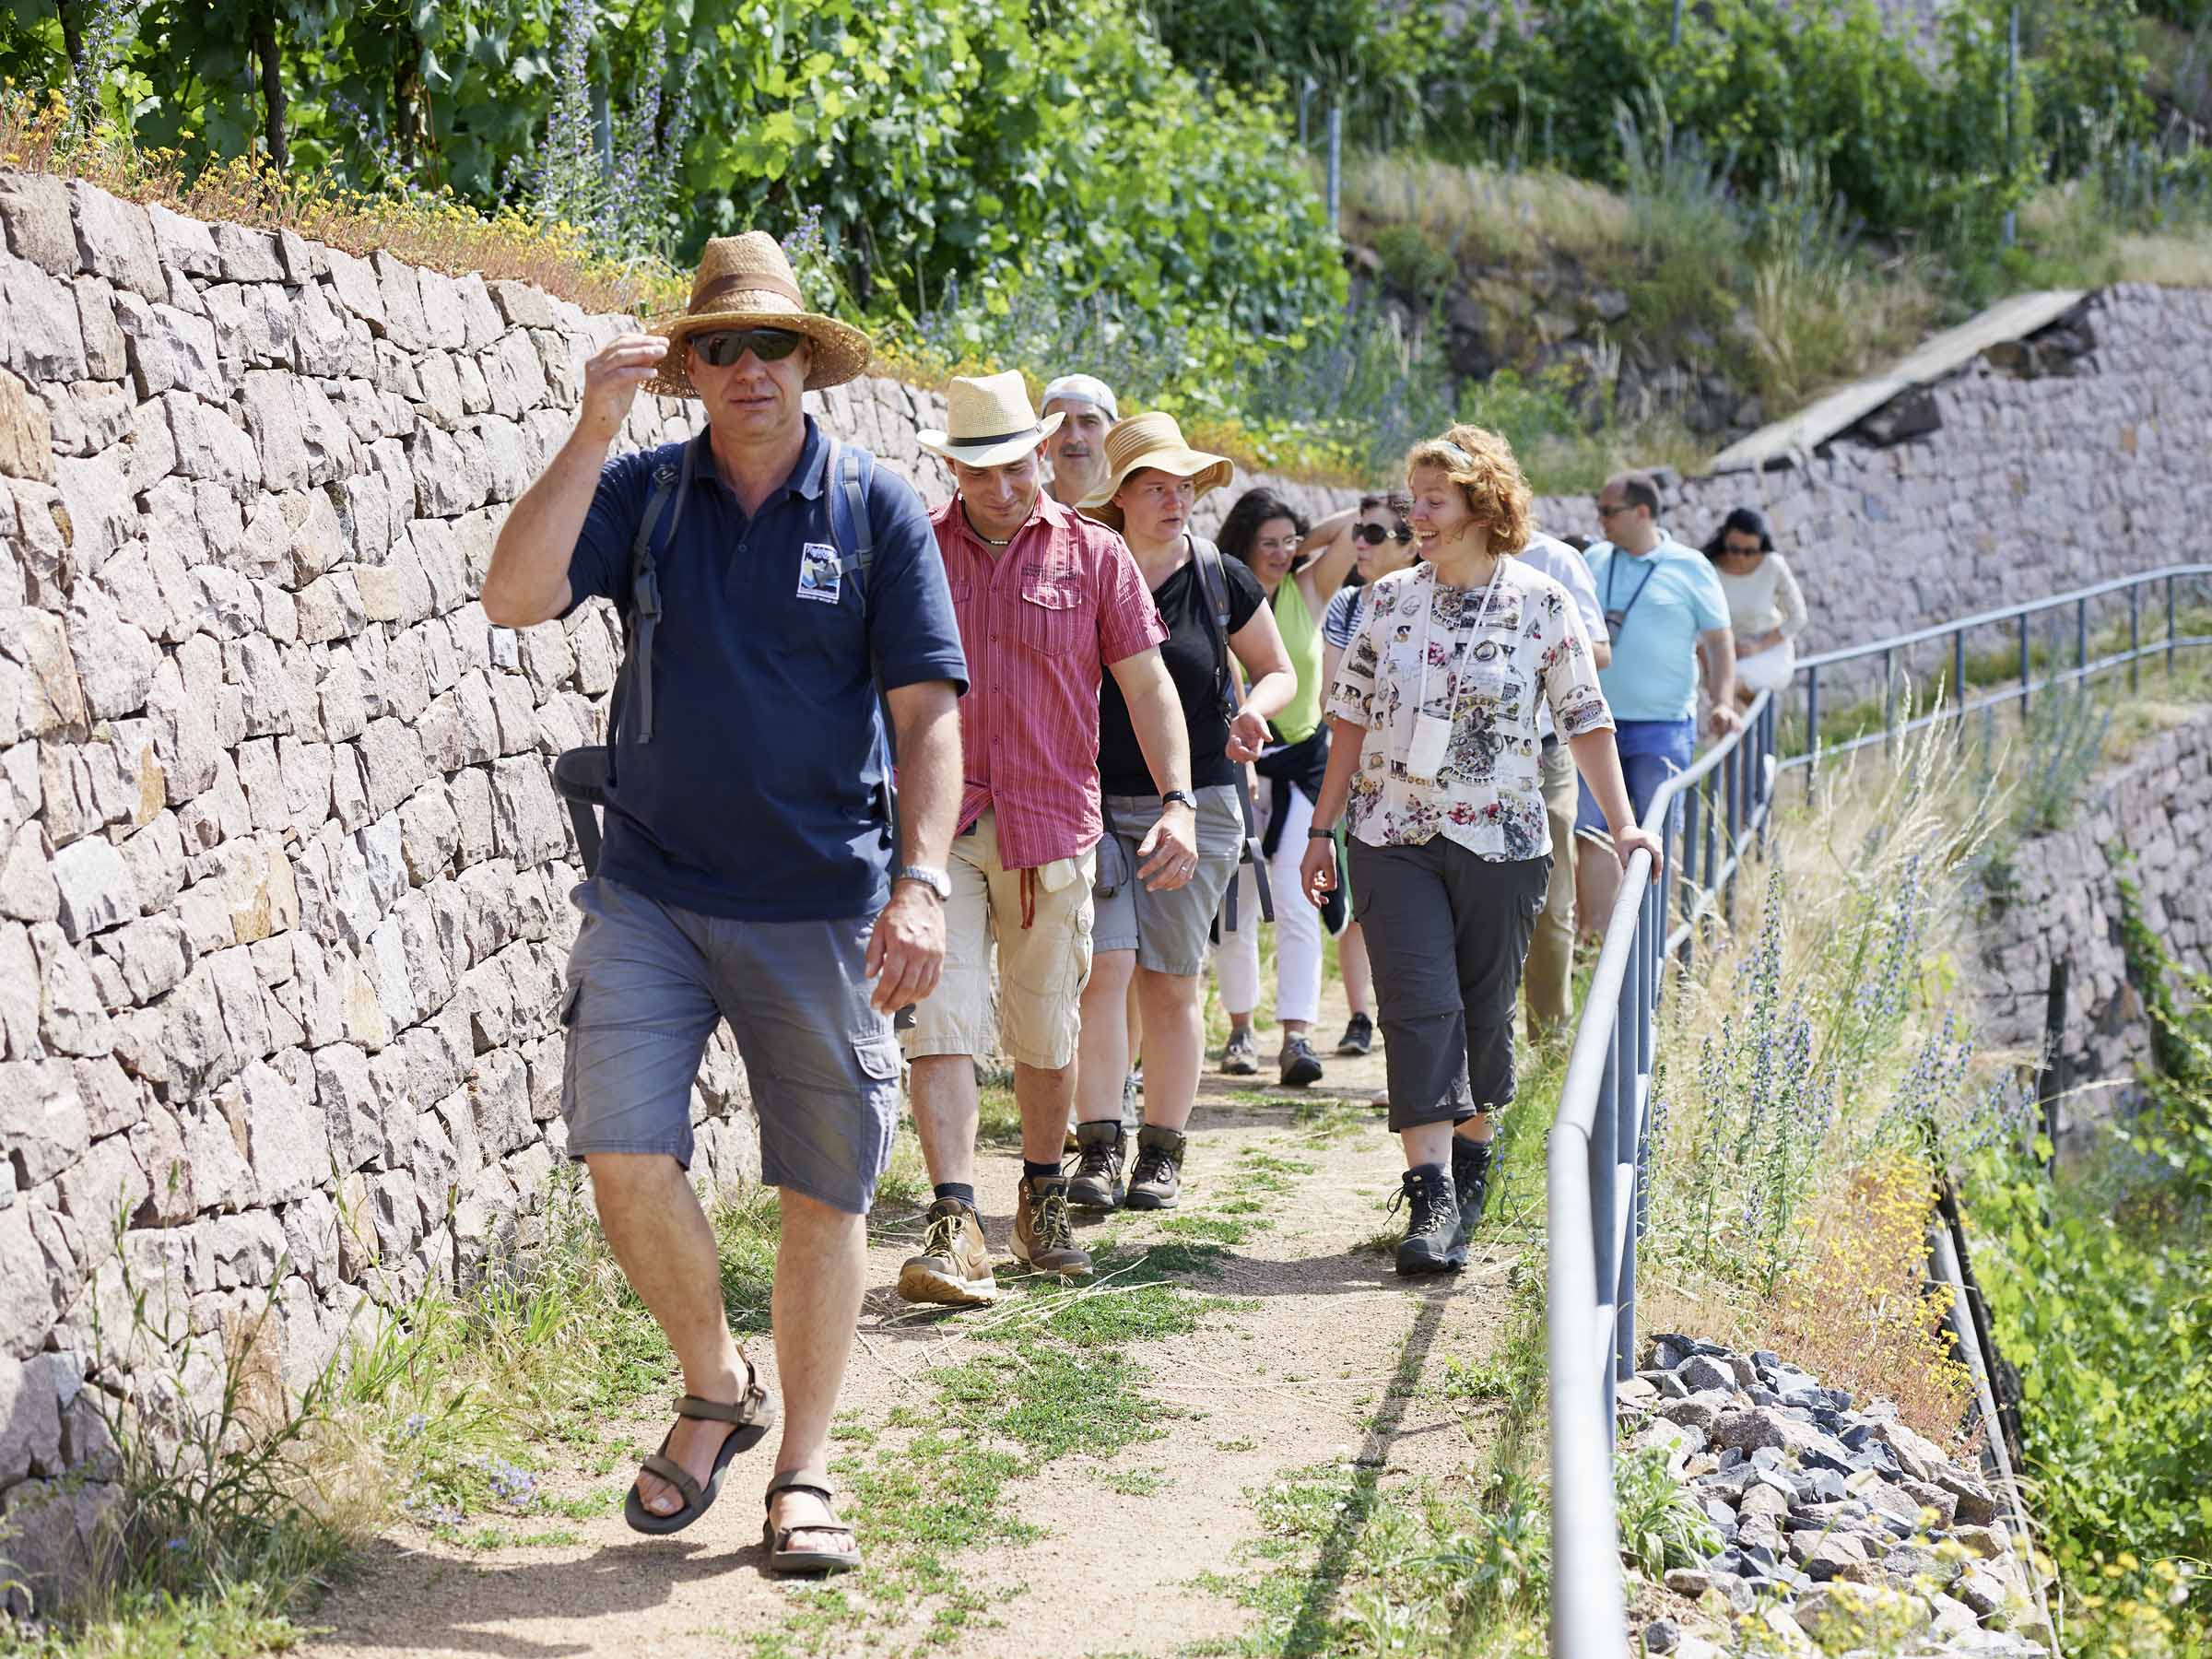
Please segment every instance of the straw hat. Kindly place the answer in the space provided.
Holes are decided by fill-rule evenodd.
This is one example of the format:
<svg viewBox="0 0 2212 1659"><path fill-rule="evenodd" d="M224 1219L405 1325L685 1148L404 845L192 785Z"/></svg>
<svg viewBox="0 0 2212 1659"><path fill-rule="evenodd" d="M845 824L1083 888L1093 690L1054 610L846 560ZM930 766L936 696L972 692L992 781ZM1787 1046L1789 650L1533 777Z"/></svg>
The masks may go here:
<svg viewBox="0 0 2212 1659"><path fill-rule="evenodd" d="M1025 380L1018 371L986 377L952 379L947 388L947 429L918 431L916 441L921 448L947 460L980 469L1003 465L1030 453L1063 423L1065 415L1057 411L1041 421L1030 405Z"/></svg>
<svg viewBox="0 0 2212 1659"><path fill-rule="evenodd" d="M1174 418L1163 412L1151 412L1120 420L1107 432L1103 446L1109 471L1108 482L1080 503L1082 512L1117 531L1124 529L1124 513L1111 500L1132 473L1144 468L1155 468L1193 480L1197 497L1231 481L1233 465L1228 458L1189 448Z"/></svg>
<svg viewBox="0 0 2212 1659"><path fill-rule="evenodd" d="M724 328L778 327L806 335L813 345L806 389L814 390L843 383L862 373L870 356L870 342L861 329L808 310L781 245L766 232L747 231L739 236L711 239L702 252L687 311L658 324L655 331L670 339L669 348L646 391L691 398L700 395L687 375L687 340L690 335Z"/></svg>

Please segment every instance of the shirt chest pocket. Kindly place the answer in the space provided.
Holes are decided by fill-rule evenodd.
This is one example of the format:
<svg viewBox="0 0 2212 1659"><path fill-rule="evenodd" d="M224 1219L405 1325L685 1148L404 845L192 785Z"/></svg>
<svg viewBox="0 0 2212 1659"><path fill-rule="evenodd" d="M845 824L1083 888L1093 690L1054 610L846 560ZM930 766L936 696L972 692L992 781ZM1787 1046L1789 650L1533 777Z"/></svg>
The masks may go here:
<svg viewBox="0 0 2212 1659"><path fill-rule="evenodd" d="M1072 653L1095 627L1087 594L1075 572L1043 566L1023 573L1018 604L1021 639L1026 647L1041 654L1057 657Z"/></svg>

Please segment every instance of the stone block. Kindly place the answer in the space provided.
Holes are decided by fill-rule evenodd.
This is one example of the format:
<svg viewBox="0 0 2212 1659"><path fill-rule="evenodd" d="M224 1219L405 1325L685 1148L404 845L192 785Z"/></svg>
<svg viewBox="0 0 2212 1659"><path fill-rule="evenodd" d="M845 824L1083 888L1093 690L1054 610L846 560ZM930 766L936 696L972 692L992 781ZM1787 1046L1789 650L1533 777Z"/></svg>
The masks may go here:
<svg viewBox="0 0 2212 1659"><path fill-rule="evenodd" d="M0 335L0 361L33 385L86 380L89 371L77 304L71 280L50 274L30 263L10 257L0 259L0 304L6 307L10 327Z"/></svg>
<svg viewBox="0 0 2212 1659"><path fill-rule="evenodd" d="M115 603L101 584L88 579L76 584L65 623L88 719L95 721L131 713L144 707L159 655L159 649L144 631L123 618Z"/></svg>
<svg viewBox="0 0 2212 1659"><path fill-rule="evenodd" d="M113 843L94 835L78 841L56 853L52 867L59 896L59 923L66 937L74 943L137 918L141 909L129 867Z"/></svg>
<svg viewBox="0 0 2212 1659"><path fill-rule="evenodd" d="M141 399L159 396L172 390L187 392L205 402L218 405L227 399L229 384L213 323L164 302L145 303L119 296L115 317L124 338L131 376Z"/></svg>
<svg viewBox="0 0 2212 1659"><path fill-rule="evenodd" d="M15 691L13 707L0 706L0 747L10 747L26 737L43 736L86 724L87 710L64 618L45 610L18 609L0 613L0 664L12 663L24 672L11 679Z"/></svg>
<svg viewBox="0 0 2212 1659"><path fill-rule="evenodd" d="M72 1590L88 1585L104 1550L109 1514L120 1499L120 1488L106 1482L82 1482L73 1477L61 1479L29 1479L10 1488L0 1501L0 1535L10 1536L9 1554L17 1578L35 1606L65 1600Z"/></svg>
<svg viewBox="0 0 2212 1659"><path fill-rule="evenodd" d="M214 232L206 222L180 215L159 204L148 204L147 212L158 252L167 265L191 277L218 277L222 271Z"/></svg>
<svg viewBox="0 0 2212 1659"><path fill-rule="evenodd" d="M108 1017L88 968L58 925L40 923L31 928L30 936L41 981L41 1041L48 1051L64 1055L94 1056L106 1053L112 1044Z"/></svg>
<svg viewBox="0 0 2212 1659"><path fill-rule="evenodd" d="M60 1174L82 1158L90 1141L88 1116L78 1094L75 1071L67 1062L57 1059L0 1062L0 1147L15 1164L18 1182L33 1187Z"/></svg>
<svg viewBox="0 0 2212 1659"><path fill-rule="evenodd" d="M20 378L0 368L0 475L52 483L53 477L53 435L46 406Z"/></svg>
<svg viewBox="0 0 2212 1659"><path fill-rule="evenodd" d="M220 257L222 279L229 282L281 283L288 276L278 253L276 240L273 232L227 222L216 222L210 227L213 242Z"/></svg>
<svg viewBox="0 0 2212 1659"><path fill-rule="evenodd" d="M380 250L371 256L383 311L383 331L397 348L406 353L418 353L437 343L429 336L416 268Z"/></svg>
<svg viewBox="0 0 2212 1659"><path fill-rule="evenodd" d="M31 263L53 276L70 278L79 273L80 260L68 193L63 179L58 175L0 171L0 227L4 227L6 249L17 258Z"/></svg>

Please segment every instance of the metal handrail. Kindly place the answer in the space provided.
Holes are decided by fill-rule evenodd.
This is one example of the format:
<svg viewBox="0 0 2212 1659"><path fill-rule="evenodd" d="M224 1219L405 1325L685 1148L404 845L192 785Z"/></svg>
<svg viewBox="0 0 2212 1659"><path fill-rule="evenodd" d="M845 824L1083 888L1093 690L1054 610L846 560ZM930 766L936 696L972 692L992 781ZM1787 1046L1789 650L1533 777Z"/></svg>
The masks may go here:
<svg viewBox="0 0 2212 1659"><path fill-rule="evenodd" d="M2171 670L2180 648L2212 645L2212 635L2179 635L2178 584L2212 576L2212 564L2174 565L1806 659L1796 666L1805 683L1808 750L1785 759L1778 754L1779 702L1763 691L1748 709L1745 724L1658 788L1641 821L1664 850L1659 871L1645 850L1631 855L1609 918L1573 1043L1547 1153L1547 1317L1553 1524L1552 1653L1559 1659L1625 1659L1629 1653L1612 1479L1617 1384L1633 1374L1636 1249L1643 1220L1647 1114L1659 1011L1670 962L1690 966L1704 917L1732 917L1735 884L1747 852L1764 843L1781 773L1804 767L1809 793L1819 759L2127 665L2164 653ZM1899 722L1893 697L1885 700L1884 730L1826 747L1818 741L1818 676L1825 667L1883 656L1892 685L1898 653L1947 638L1951 642L1953 699L1940 709ZM1970 702L1964 692L1965 634L1975 628L2018 627L2019 684ZM2071 605L2076 610L2076 664L2038 677L2033 674L2029 621ZM2088 602L2117 594L2129 595L2129 649L2089 659ZM2164 584L2165 637L2143 642L2140 594Z"/></svg>
<svg viewBox="0 0 2212 1659"><path fill-rule="evenodd" d="M1806 771L1808 794L1816 788L1814 774L1821 762L1936 724L2018 701L2025 708L2037 692L2088 680L2123 666L2130 668L2131 688L2140 685L2140 663L2163 654L2171 671L2180 650L2212 645L2212 635L2182 635L2178 629L2180 585L2212 577L2212 563L2172 565L1971 616L1873 642L1810 655L1795 665L1804 686L1805 750L1778 760L1779 771ZM1821 672L1876 658L1883 660L1884 709L1881 726L1833 744L1819 737ZM1897 718L1897 659L1901 653L1939 640L1950 642L1947 698L1937 707L1901 721ZM2014 684L1971 699L1966 683L1966 635L1974 629L2008 626L2016 631L2018 671ZM2032 619L2071 607L2075 617L2075 663L2037 677L2033 670ZM2091 659L2088 653L2090 603L2120 594L2128 596L2128 647ZM2166 626L2163 637L2144 642L2142 594L2162 585Z"/></svg>
<svg viewBox="0 0 2212 1659"><path fill-rule="evenodd" d="M1771 694L1761 692L1747 710L1744 724L1657 789L1641 822L1665 854L1656 879L1648 850L1630 855L1610 917L1572 1048L1547 1150L1547 1319L1553 1519L1552 1653L1578 1659L1624 1659L1628 1653L1611 1474L1617 1382L1628 1377L1633 1363L1636 1244L1642 1222L1646 1114L1664 965L1671 957L1688 962L1700 918L1732 902L1734 881L1747 848L1762 840L1772 805L1775 709Z"/></svg>

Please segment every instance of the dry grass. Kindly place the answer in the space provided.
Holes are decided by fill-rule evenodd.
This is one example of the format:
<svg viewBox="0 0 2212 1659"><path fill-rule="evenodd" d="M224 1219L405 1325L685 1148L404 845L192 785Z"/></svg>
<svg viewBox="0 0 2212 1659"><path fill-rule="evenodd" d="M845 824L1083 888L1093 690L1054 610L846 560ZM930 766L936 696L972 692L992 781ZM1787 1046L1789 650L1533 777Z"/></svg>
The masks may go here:
<svg viewBox="0 0 2212 1659"><path fill-rule="evenodd" d="M2153 283L2165 286L2212 288L2212 228L2119 237L2113 254L2115 274L2119 280Z"/></svg>
<svg viewBox="0 0 2212 1659"><path fill-rule="evenodd" d="M1441 245L1487 260L1511 264L1530 263L1549 250L1588 258L1626 253L1639 241L1638 214L1627 198L1603 186L1547 170L1514 171L1447 162L1414 154L1360 154L1347 159L1341 195L1346 212L1359 226L1407 225L1417 228Z"/></svg>
<svg viewBox="0 0 2212 1659"><path fill-rule="evenodd" d="M1814 256L1766 259L1754 271L1750 306L1755 375L1761 395L1781 408L1801 406L1832 384L1867 372L1926 334L1938 311L1936 298L1912 270L1900 268L1879 276L1838 258Z"/></svg>
<svg viewBox="0 0 2212 1659"><path fill-rule="evenodd" d="M488 216L450 196L383 194L349 190L327 174L280 174L261 158L241 158L191 173L179 152L143 149L107 134L82 135L74 128L64 95L53 90L43 97L18 92L0 93L0 167L82 179L127 200L161 206L192 218L289 231L359 255L383 250L406 262L457 276L476 271L488 279L523 280L592 312L651 315L680 306L688 291L688 279L669 267L638 261L620 263L595 254L574 226L544 222L509 207Z"/></svg>

